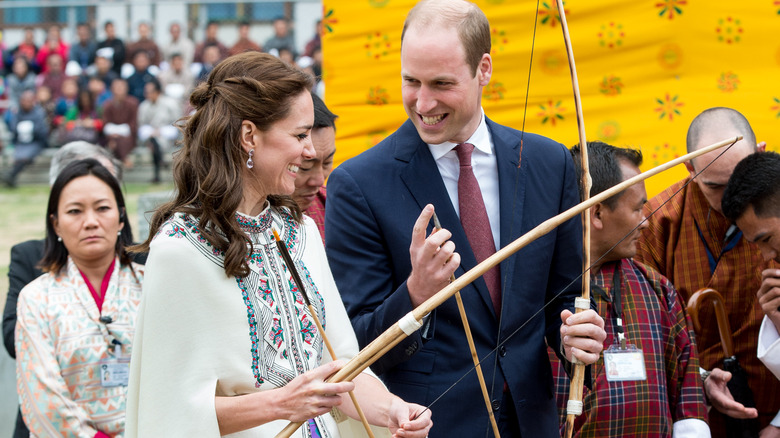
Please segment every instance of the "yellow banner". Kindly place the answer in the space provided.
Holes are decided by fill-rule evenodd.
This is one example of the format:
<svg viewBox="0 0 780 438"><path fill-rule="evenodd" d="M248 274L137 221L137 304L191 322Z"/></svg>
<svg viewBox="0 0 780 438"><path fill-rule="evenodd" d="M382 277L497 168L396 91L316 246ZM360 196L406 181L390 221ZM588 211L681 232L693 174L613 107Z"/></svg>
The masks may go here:
<svg viewBox="0 0 780 438"><path fill-rule="evenodd" d="M725 106L737 109L749 119L759 141L767 141L769 149L777 150L780 115L780 41L775 34L780 27L780 0L753 0L748 2L685 0L568 0L564 5L574 50L588 140L599 140L618 146L640 148L645 156L644 170L684 154L686 130L694 117L708 107ZM327 105L338 117L336 163L342 162L377 144L407 119L401 101L400 38L404 19L415 0L325 0L324 6L323 65ZM578 142L573 93L558 11L552 0L530 1L504 0L483 0L475 2L486 14L491 24L494 71L490 84L483 90L483 108L490 119L515 128L544 135L570 146ZM651 196L687 174L683 166L678 167L648 181L647 188Z"/></svg>

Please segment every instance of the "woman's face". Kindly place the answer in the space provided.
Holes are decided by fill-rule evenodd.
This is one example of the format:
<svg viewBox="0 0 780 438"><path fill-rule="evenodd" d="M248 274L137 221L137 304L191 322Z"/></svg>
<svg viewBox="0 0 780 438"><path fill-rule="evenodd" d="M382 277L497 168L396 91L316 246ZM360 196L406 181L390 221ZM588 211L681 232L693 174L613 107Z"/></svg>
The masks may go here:
<svg viewBox="0 0 780 438"><path fill-rule="evenodd" d="M312 97L307 91L293 98L289 115L273 124L267 132L254 129L255 146L253 171L266 195L291 195L295 188L295 180L303 160L313 158L316 154L311 141L311 131L314 119Z"/></svg>
<svg viewBox="0 0 780 438"><path fill-rule="evenodd" d="M62 241L77 266L87 263L104 262L108 265L115 255L115 247L118 237L118 232L125 226L120 221L120 214L115 197L111 188L105 182L93 175L87 175L74 179L65 185L61 193L57 210L57 217L51 219L55 231Z"/></svg>

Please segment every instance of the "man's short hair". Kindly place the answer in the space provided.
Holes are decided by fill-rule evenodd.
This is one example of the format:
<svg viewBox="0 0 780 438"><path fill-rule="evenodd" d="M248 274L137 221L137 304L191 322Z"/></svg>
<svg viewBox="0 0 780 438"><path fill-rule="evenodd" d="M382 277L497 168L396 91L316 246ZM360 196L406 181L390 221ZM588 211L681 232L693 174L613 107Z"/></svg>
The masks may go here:
<svg viewBox="0 0 780 438"><path fill-rule="evenodd" d="M623 161L638 167L642 164L643 159L641 151L628 148L621 148L597 141L587 143L589 168L592 180L592 184L589 196L594 196L624 181L623 173L620 166ZM581 194L583 191L581 176L581 162L580 147L578 143L570 149L578 175L578 182ZM605 205L614 210L623 191L603 201Z"/></svg>
<svg viewBox="0 0 780 438"><path fill-rule="evenodd" d="M71 163L82 159L93 158L99 161L108 160L114 167L114 174L118 181L122 182L123 174L122 163L107 149L85 141L73 141L66 144L59 148L51 160L49 172L49 179L50 185L53 185L61 171Z"/></svg>
<svg viewBox="0 0 780 438"><path fill-rule="evenodd" d="M742 216L749 207L753 207L756 216L763 217L771 216L780 217L780 154L768 151L750 154L737 164L728 182L723 195L721 207L724 214L730 221L735 221Z"/></svg>
<svg viewBox="0 0 780 438"><path fill-rule="evenodd" d="M491 54L491 37L489 21L482 10L476 5L470 2L453 2L449 0L425 0L416 4L409 12L403 26L401 41L402 45L407 31L411 26L421 27L436 24L442 24L457 29L459 39L464 49L466 62L471 69L471 73L475 77L483 54Z"/></svg>
<svg viewBox="0 0 780 438"><path fill-rule="evenodd" d="M708 109L697 115L691 123L687 132L686 142L688 154L695 151L698 148L702 134L712 127L725 124L733 126L742 133L746 142L756 148L756 138L753 130L747 119L739 112L733 109L725 107L714 107Z"/></svg>
<svg viewBox="0 0 780 438"><path fill-rule="evenodd" d="M335 120L338 116L331 112L327 107L323 100L315 93L311 93L314 107L314 122L313 129L331 127L335 130Z"/></svg>

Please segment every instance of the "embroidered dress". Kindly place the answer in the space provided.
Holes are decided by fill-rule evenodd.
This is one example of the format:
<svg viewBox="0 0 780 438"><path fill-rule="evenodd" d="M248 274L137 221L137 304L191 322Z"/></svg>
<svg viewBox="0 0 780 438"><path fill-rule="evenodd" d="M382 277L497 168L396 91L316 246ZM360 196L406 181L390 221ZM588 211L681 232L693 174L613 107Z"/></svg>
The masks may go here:
<svg viewBox="0 0 780 438"><path fill-rule="evenodd" d="M299 375L331 360L305 302L282 261L272 233L275 228L286 244L312 302L339 358L349 359L358 352L357 342L331 275L316 225L308 217L303 224L296 223L287 209L267 208L255 218L237 214L236 219L253 244L246 257L251 273L245 278L225 276L223 254L207 242L199 232L199 220L188 215L176 214L161 227L151 245L144 288L146 296L141 305L136 344L132 360L128 409L128 437L173 436L217 437L219 432L214 404L215 396L235 396L282 387ZM339 437L334 417L327 413L299 428L294 437ZM273 437L287 425L287 421L275 421L231 436L240 437Z"/></svg>
<svg viewBox="0 0 780 438"><path fill-rule="evenodd" d="M760 324L764 316L755 296L761 284L761 270L767 267L776 268L780 267L776 262L765 263L758 248L735 231L726 239L730 222L718 212L710 209L707 201L697 184L692 183L675 195L688 178L668 188L650 200L645 206L649 227L643 231L638 247L637 260L657 270L673 283L684 303L699 289L709 287L719 291L724 298L730 324L735 354L748 375L748 382L754 395L762 426L766 425L780 410L780 382L758 359L756 353ZM724 356L713 312L708 307L699 318L705 322L700 332L696 333L696 340L701 366L709 370L715 367L722 367ZM713 408L709 414L714 436L723 436L722 415ZM648 214L669 200L654 215Z"/></svg>
<svg viewBox="0 0 780 438"><path fill-rule="evenodd" d="M142 265L120 266L117 258L104 298L102 315L111 317L113 322L106 324L99 321L101 314L81 274L69 257L66 266L57 274L44 274L26 286L19 295L16 331L17 372L17 388L24 419L33 437L93 437L99 430L111 436L122 436L125 425L125 403L127 386L105 387L101 385L99 366L101 361L115 358L112 339L122 342L124 361L128 363L133 344L134 326L141 297L141 283L145 272Z"/></svg>
<svg viewBox="0 0 780 438"><path fill-rule="evenodd" d="M593 297L597 304L599 314L604 318L607 337L604 343L605 349L617 343L616 321L613 312L613 276L618 265L622 281L620 295L623 311L623 321L627 342L642 350L648 380L640 381L608 382L605 370L603 353L593 368L594 377L593 390L584 389L583 414L575 420L575 437L671 437L679 432L676 427L681 420L701 419L700 427L706 431L706 412L700 380L698 360L692 334L686 322L687 317L670 282L655 271L629 259L624 259L619 262L605 264L594 278ZM558 406L562 406L562 425L565 421L565 407L568 400L569 379L556 357L553 368Z"/></svg>

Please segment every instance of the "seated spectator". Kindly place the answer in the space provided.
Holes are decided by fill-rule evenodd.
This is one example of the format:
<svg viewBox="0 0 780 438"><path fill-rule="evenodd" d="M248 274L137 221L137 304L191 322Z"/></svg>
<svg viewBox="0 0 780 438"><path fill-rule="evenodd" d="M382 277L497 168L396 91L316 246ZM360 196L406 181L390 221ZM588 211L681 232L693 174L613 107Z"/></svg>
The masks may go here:
<svg viewBox="0 0 780 438"><path fill-rule="evenodd" d="M50 131L54 128L55 108L56 103L53 99L51 91L47 86L43 85L37 87L35 91L35 98L36 102L44 111L48 127Z"/></svg>
<svg viewBox="0 0 780 438"><path fill-rule="evenodd" d="M34 91L26 90L20 95L19 107L6 112L5 117L6 124L11 134L11 141L14 147L14 160L12 168L4 179L6 185L13 188L17 186L17 176L27 165L31 164L36 156L46 147L49 128L44 110L36 104Z"/></svg>
<svg viewBox="0 0 780 438"><path fill-rule="evenodd" d="M161 84L154 79L145 85L146 100L139 105L138 114L139 138L152 152L154 170L153 183L160 183L160 169L166 157L170 156L175 142L179 134L179 130L172 124L182 116L181 106L177 100L162 94Z"/></svg>
<svg viewBox="0 0 780 438"><path fill-rule="evenodd" d="M89 79L87 84L87 88L95 98L95 110L98 116L102 118L104 104L112 97L110 90L108 89L103 81L98 78L94 77Z"/></svg>
<svg viewBox="0 0 780 438"><path fill-rule="evenodd" d="M220 54L218 46L211 45L205 48L203 54L203 61L201 67L197 76L197 82L199 83L206 80L211 72L214 68L220 61Z"/></svg>
<svg viewBox="0 0 780 438"><path fill-rule="evenodd" d="M204 63L204 53L206 48L210 46L217 46L219 50L219 61L227 57L229 52L228 48L217 39L217 37L219 26L218 22L214 21L208 21L205 32L206 34L204 40L196 46L193 62L198 63Z"/></svg>
<svg viewBox="0 0 780 438"><path fill-rule="evenodd" d="M315 31L314 35L310 41L306 45L304 49L303 56L313 57L315 50L321 49L321 36L323 32L322 20L317 20L315 27Z"/></svg>
<svg viewBox="0 0 780 438"><path fill-rule="evenodd" d="M239 25L238 32L239 30L239 38L235 44L230 48L229 55L233 55L247 51L262 51L262 48L256 43L249 38L250 27L249 22L243 21Z"/></svg>
<svg viewBox="0 0 780 438"><path fill-rule="evenodd" d="M92 36L92 32L88 23L79 23L77 26L77 31L78 41L73 44L70 49L69 60L77 62L83 71L93 64L95 59L95 53L98 45Z"/></svg>
<svg viewBox="0 0 780 438"><path fill-rule="evenodd" d="M136 53L143 52L147 53L148 63L151 65L159 66L162 59L160 50L158 46L151 36L151 29L149 24L145 22L139 22L138 27L139 39L136 41L127 45L127 48L125 62L135 64Z"/></svg>
<svg viewBox="0 0 780 438"><path fill-rule="evenodd" d="M77 105L69 110L65 115L63 123L59 126L59 143L60 145L76 141L85 141L91 143L97 143L103 128L103 123L97 113L95 106L95 100L91 91L85 88L81 88L78 93Z"/></svg>
<svg viewBox="0 0 780 438"><path fill-rule="evenodd" d="M9 286L2 321L3 336L5 347L11 357L16 359L16 352L14 342L15 328L17 320L17 304L20 291L36 278L43 274L37 265L43 256L45 238L26 241L15 245L11 248L8 274ZM56 152L51 161L49 172L49 185L53 185L60 172L72 162L87 158L93 158L97 160L105 167L121 182L122 178L122 170L121 165L106 148L83 142L73 142L63 146ZM20 409L18 413L13 438L29 438L29 431L24 423ZM146 258L145 254L139 254L134 257L134 261L143 264Z"/></svg>
<svg viewBox="0 0 780 438"><path fill-rule="evenodd" d="M50 69L50 65L48 63L48 58L55 54L59 55L61 63L64 65L64 60L67 60L69 55L69 46L61 39L60 28L56 25L50 26L45 44L41 47L36 56L36 63L41 69L41 73L45 73Z"/></svg>
<svg viewBox="0 0 780 438"><path fill-rule="evenodd" d="M279 59L290 65L296 65L295 60L295 56L292 50L288 48L282 48L278 50L278 54L277 55Z"/></svg>
<svg viewBox="0 0 780 438"><path fill-rule="evenodd" d="M179 54L182 58L183 63L186 68L189 68L193 61L195 49L195 44L186 35L182 35L181 30L181 25L177 22L170 23L169 31L171 36L171 40L166 46L162 47L162 54L165 60L171 61L170 60L174 54Z"/></svg>
<svg viewBox="0 0 780 438"><path fill-rule="evenodd" d="M294 36L289 27L289 24L285 18L281 17L277 17L273 22L274 36L267 40L264 45L264 50L267 52L278 56L282 49L287 49L295 56L295 47Z"/></svg>
<svg viewBox="0 0 780 438"><path fill-rule="evenodd" d="M24 421L33 436L46 437L57 435L105 438L122 435L124 431L126 386L144 272L143 266L133 263L126 249L133 240L119 181L94 158L73 162L61 172L51 189L46 215L46 239L41 267L45 273L23 288L18 299L15 348L17 357L17 388Z"/></svg>
<svg viewBox="0 0 780 438"><path fill-rule="evenodd" d="M66 77L62 83L60 97L56 99L55 114L57 118L55 120L55 125L59 125L62 119L68 111L76 107L78 95L79 87L76 79L72 77Z"/></svg>
<svg viewBox="0 0 780 438"><path fill-rule="evenodd" d="M106 21L104 27L106 39L98 43L97 48L99 50L105 48L112 50L109 52L103 52L112 58L111 68L119 78L121 71L125 58L125 46L122 40L116 37L115 25L110 21ZM106 85L110 88L110 84Z"/></svg>
<svg viewBox="0 0 780 438"><path fill-rule="evenodd" d="M95 77L101 79L104 83L106 89L110 89L112 81L120 76L112 69L112 62L113 50L109 48L98 49L96 53L94 68L88 75L90 77Z"/></svg>
<svg viewBox="0 0 780 438"><path fill-rule="evenodd" d="M24 28L24 34L23 41L21 42L9 52L6 64L10 66L16 58L22 58L26 60L31 70L37 73L40 67L35 64L38 51L38 47L35 43L35 38L34 29L28 26Z"/></svg>
<svg viewBox="0 0 780 438"><path fill-rule="evenodd" d="M161 72L158 79L166 95L176 99L183 103L188 103L189 95L194 85L194 77L189 68L185 67L183 55L175 53L170 57L169 64L169 68Z"/></svg>
<svg viewBox="0 0 780 438"><path fill-rule="evenodd" d="M66 77L64 70L63 57L56 53L46 58L47 70L36 77L36 86L46 86L51 91L52 97L55 101L61 97L62 84Z"/></svg>
<svg viewBox="0 0 780 438"><path fill-rule="evenodd" d="M155 79L154 76L149 70L150 64L150 60L148 52L141 50L135 52L133 59L133 64L135 71L132 75L127 78L127 82L129 89L129 94L135 97L141 103L144 99L144 88L145 84Z"/></svg>
<svg viewBox="0 0 780 438"><path fill-rule="evenodd" d="M128 95L128 86L126 81L122 79L116 79L111 86L112 98L105 104L103 113L104 129L104 139L106 146L127 168L129 163L128 156L136 144L137 134L137 123L138 101L135 97Z"/></svg>
<svg viewBox="0 0 780 438"><path fill-rule="evenodd" d="M6 77L6 91L9 102L10 108L17 108L20 96L23 91L28 90L35 91L35 87L36 75L30 70L30 66L28 62L23 56L14 58L12 66L12 70Z"/></svg>

